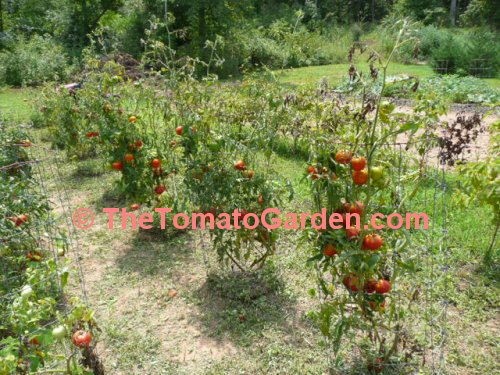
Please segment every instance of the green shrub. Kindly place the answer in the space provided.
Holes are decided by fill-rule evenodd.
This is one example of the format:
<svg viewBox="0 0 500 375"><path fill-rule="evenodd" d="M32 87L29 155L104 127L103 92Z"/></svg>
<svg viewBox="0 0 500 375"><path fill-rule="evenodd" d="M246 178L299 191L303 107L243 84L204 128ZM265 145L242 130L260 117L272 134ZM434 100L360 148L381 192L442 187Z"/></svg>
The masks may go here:
<svg viewBox="0 0 500 375"><path fill-rule="evenodd" d="M437 48L431 50L430 56L431 60L430 62L432 67L439 73L446 73L467 72L467 66L470 59L468 55L468 50L469 48L467 39L450 33L447 33ZM443 68L446 67L445 71L438 70L439 68ZM444 67L440 61L446 61Z"/></svg>
<svg viewBox="0 0 500 375"><path fill-rule="evenodd" d="M474 60L484 60L484 66L490 67L489 75L494 76L498 73L498 67L500 63L500 59L497 52L500 48L500 40L497 34L485 29L472 29L459 32L455 30L441 29L432 26L428 26L420 30L417 36L420 42L420 53L422 57L430 60L434 67L438 67L436 60L448 60L448 69L447 73L454 73L462 75L473 74L478 73L473 71L473 68L478 62Z"/></svg>
<svg viewBox="0 0 500 375"><path fill-rule="evenodd" d="M454 29L440 28L432 25L424 26L420 23L416 23L412 32L407 36L415 39L399 48L395 56L396 60L403 63L414 63L418 61L426 61L439 73L466 75L475 75L481 73L473 68L478 65L489 68L487 75L493 77L497 76L500 63L500 58L497 52L500 48L500 39L498 34L485 28L471 29ZM391 50L396 36L391 25L396 21L388 17L375 32L381 43L381 50L385 55Z"/></svg>
<svg viewBox="0 0 500 375"><path fill-rule="evenodd" d="M494 33L487 29L473 29L468 34L468 39L470 40L468 54L469 60L470 60L468 68L474 65L474 59L484 59L485 66L490 67L490 76L495 76L498 74L500 65L500 54L497 52L500 51L500 39L498 33Z"/></svg>
<svg viewBox="0 0 500 375"><path fill-rule="evenodd" d="M248 68L265 65L272 68L310 66L345 62L348 50L353 41L353 33L349 29L333 28L322 33L318 31L310 31L304 26L295 27L285 20L278 20L266 28L253 29L235 31L235 43L226 43L230 45L237 45L232 51L239 55L240 64L244 64Z"/></svg>
<svg viewBox="0 0 500 375"><path fill-rule="evenodd" d="M68 66L68 60L61 46L48 36L34 36L30 39L26 41L23 37L18 39L7 52L0 54L0 83L15 86L35 86L50 81L60 81L66 78L69 72Z"/></svg>

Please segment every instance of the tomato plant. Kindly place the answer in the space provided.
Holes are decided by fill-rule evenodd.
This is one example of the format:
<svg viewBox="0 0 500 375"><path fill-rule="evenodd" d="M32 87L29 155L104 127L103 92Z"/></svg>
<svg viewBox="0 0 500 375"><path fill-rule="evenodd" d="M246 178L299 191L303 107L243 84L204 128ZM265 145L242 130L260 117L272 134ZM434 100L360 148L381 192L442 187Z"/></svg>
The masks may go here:
<svg viewBox="0 0 500 375"><path fill-rule="evenodd" d="M66 362L63 372L80 373L85 370L78 362L79 357L65 351L65 344L70 339L66 335L66 326L93 324L92 314L77 298L66 295L65 289L70 275L69 260L62 258L68 247L68 243L63 233L59 233L52 220L48 198L40 187L37 177L33 174L30 156L24 148L27 137L22 133L1 130L0 135L0 199L3 214L0 220L0 363L0 374L5 375L16 373L31 373L44 372L45 366L50 366L64 358ZM65 308L61 307L65 298L68 304ZM39 235L42 227L45 235Z"/></svg>
<svg viewBox="0 0 500 375"><path fill-rule="evenodd" d="M376 213L388 214L394 210L400 210L416 191L409 191L407 196L402 196L400 185L410 180L418 187L423 174L415 174L405 167L410 164L411 156L395 150L393 145L398 134L416 129L419 125L400 127L400 115L393 114L394 106L383 101L380 90L375 97L363 101L356 109L337 103L333 110L337 125L324 128L317 126L317 134L310 135L313 140L310 157L304 178L310 183L315 212L325 208L328 216L335 213L342 215L339 221L344 230L323 229L318 231L312 227L306 232L306 237L311 246L310 264L314 265L318 276L318 289L311 292L320 296L320 308L309 315L318 323L322 333L333 347L333 367L341 363L340 350L348 337L361 352L368 369L379 372L391 361L404 360L401 344L401 331L407 322L405 318L416 286L406 282L413 277L415 267L406 247L409 234L406 230L371 229L370 215ZM360 216L359 228L347 228L346 215L353 212ZM358 78L353 84L368 92L372 83ZM383 72L382 87L388 62L378 68ZM418 153L423 157L428 149L422 148ZM372 52L370 61L377 55ZM375 61L371 61L373 72ZM398 165L398 175L394 172Z"/></svg>

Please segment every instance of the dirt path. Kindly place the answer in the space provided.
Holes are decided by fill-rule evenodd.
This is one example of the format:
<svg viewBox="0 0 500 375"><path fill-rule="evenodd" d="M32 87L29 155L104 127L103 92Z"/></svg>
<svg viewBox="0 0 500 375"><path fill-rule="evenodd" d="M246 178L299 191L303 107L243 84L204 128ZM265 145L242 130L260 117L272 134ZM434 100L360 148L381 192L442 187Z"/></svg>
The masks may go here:
<svg viewBox="0 0 500 375"><path fill-rule="evenodd" d="M203 374L229 374L240 366L248 370L245 374L266 373L255 360L272 347L279 351L286 350L295 353L320 354L315 330L303 322L303 315L313 305L310 298L294 299L304 285L304 278L298 272L295 276L298 282L275 289L265 287L249 301L246 296L247 290L259 290L260 280L219 279L220 272L206 267L203 258L203 251L208 244L202 245L200 233L190 232L170 239L146 232L107 228L107 216L101 212L103 207L122 207L123 203L113 198L112 185L116 175L108 173L95 177L78 177L78 166L70 165L61 173L68 188L71 210L86 206L96 213L94 226L90 230L78 231L81 259L89 303L94 312L101 331L97 348L109 375L154 374L190 375ZM315 366L325 366L322 358ZM273 280L282 280L281 276L273 276ZM212 257L210 261L212 266L217 263Z"/></svg>

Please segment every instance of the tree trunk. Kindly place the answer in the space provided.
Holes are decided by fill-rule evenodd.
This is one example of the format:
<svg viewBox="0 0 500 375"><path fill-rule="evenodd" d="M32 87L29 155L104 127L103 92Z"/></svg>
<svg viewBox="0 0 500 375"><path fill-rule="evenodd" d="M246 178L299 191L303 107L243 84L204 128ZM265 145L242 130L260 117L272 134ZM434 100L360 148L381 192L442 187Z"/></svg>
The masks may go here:
<svg viewBox="0 0 500 375"><path fill-rule="evenodd" d="M450 15L451 25L454 26L455 26L456 22L457 4L457 0L451 0L450 11Z"/></svg>
<svg viewBox="0 0 500 375"><path fill-rule="evenodd" d="M205 43L207 39L207 33L206 12L206 8L204 3L203 3L199 5L198 14L198 34L199 40L200 56L204 57L205 51L204 46L205 48Z"/></svg>
<svg viewBox="0 0 500 375"><path fill-rule="evenodd" d="M0 0L0 32L3 32L4 31L3 20L3 0Z"/></svg>

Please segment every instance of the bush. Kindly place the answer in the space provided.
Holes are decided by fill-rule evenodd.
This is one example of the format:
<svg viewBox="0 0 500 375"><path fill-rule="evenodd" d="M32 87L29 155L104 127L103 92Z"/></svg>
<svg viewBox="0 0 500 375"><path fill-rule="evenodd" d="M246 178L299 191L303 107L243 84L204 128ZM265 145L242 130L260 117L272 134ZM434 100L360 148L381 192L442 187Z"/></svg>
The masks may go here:
<svg viewBox="0 0 500 375"><path fill-rule="evenodd" d="M69 72L68 65L68 60L61 46L48 36L35 36L28 40L21 38L15 41L10 49L6 52L0 54L0 83L15 86L36 86L48 81L60 81L66 78Z"/></svg>
<svg viewBox="0 0 500 375"><path fill-rule="evenodd" d="M479 73L474 71L474 67L478 63L474 60L484 60L484 65L490 68L489 75L494 76L498 73L498 67L500 63L500 59L496 52L500 47L500 41L497 34L485 29L472 29L459 33L445 29L438 29L432 26L428 26L420 30L417 36L420 42L420 55L424 58L430 59L433 67L438 68L436 60L448 60L448 68L446 73L456 73L462 75Z"/></svg>
<svg viewBox="0 0 500 375"><path fill-rule="evenodd" d="M468 43L467 39L450 33L447 33L438 47L430 51L431 65L438 73L452 73L461 72L461 75L465 75L467 71L467 66L470 60L468 53ZM447 70L439 70L444 68Z"/></svg>
<svg viewBox="0 0 500 375"><path fill-rule="evenodd" d="M347 52L352 44L353 37L351 31L344 29L332 29L322 33L317 31L311 32L304 26L295 27L284 20L278 20L266 28L243 30L235 33L235 42L238 47L235 51L241 55L240 59L248 68L265 65L274 68L332 64L346 61Z"/></svg>
<svg viewBox="0 0 500 375"><path fill-rule="evenodd" d="M439 28L433 25L427 26L417 23L413 31L407 35L415 40L405 44L397 52L395 56L397 61L404 63L414 63L418 61L428 61L437 73L467 75L477 75L481 73L485 73L489 76L494 77L498 74L498 68L500 64L500 58L497 52L500 48L500 41L498 34L485 28L471 29L453 29ZM376 31L376 35L381 41L381 49L386 55L392 50L393 42L396 36L391 26L396 21L388 17ZM489 68L489 72L483 72L474 69L478 65ZM442 64L439 60L446 60Z"/></svg>

